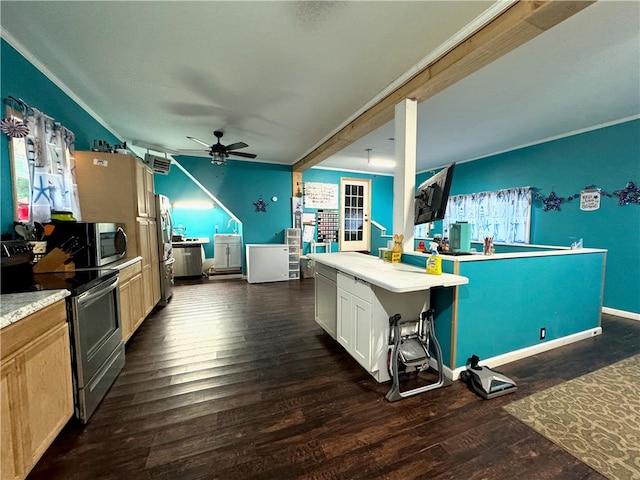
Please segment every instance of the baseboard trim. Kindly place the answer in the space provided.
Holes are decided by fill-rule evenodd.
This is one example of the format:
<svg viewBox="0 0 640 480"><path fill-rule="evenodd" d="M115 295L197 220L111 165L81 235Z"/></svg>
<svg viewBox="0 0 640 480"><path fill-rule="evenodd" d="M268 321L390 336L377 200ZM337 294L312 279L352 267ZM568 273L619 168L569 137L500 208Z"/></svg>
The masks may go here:
<svg viewBox="0 0 640 480"><path fill-rule="evenodd" d="M602 312L608 314L612 315L626 318L638 321L640 321L640 313L628 312L629 311L620 310L608 307L602 307Z"/></svg>
<svg viewBox="0 0 640 480"><path fill-rule="evenodd" d="M497 356L486 359L481 359L480 364L492 368L541 353L582 340L602 334L602 327L597 327L557 339ZM453 371L446 367L444 370L447 377L457 380L461 371L467 370L465 366L454 369Z"/></svg>

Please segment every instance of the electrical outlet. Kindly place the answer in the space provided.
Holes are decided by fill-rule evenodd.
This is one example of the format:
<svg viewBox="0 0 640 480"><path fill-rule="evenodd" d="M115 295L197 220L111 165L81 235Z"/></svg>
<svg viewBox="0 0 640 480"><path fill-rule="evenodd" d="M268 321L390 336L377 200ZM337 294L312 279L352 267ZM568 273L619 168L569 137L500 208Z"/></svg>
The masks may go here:
<svg viewBox="0 0 640 480"><path fill-rule="evenodd" d="M545 329L544 327L540 329L540 340L541 340L545 339L546 335L546 327Z"/></svg>

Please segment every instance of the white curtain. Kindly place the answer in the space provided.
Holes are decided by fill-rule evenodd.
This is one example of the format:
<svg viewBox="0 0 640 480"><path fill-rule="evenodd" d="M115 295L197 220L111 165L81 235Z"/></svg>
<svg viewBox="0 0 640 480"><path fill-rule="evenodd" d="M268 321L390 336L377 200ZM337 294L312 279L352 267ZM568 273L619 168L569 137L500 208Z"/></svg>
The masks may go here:
<svg viewBox="0 0 640 480"><path fill-rule="evenodd" d="M24 112L24 123L29 129L29 133L24 140L25 157L28 163L31 190L29 220L33 222L47 222L51 220L51 211L71 212L76 220L81 220L77 189L74 173L73 147L75 140L75 136L72 132L50 117L32 107L27 107Z"/></svg>
<svg viewBox="0 0 640 480"><path fill-rule="evenodd" d="M443 236L448 237L450 224L459 221L465 221L470 224L471 240L481 242L487 237L493 237L493 242L510 243L529 243L530 237L530 221L532 193L530 187L520 187L491 192L486 192L463 195L450 196L448 202L443 225Z"/></svg>

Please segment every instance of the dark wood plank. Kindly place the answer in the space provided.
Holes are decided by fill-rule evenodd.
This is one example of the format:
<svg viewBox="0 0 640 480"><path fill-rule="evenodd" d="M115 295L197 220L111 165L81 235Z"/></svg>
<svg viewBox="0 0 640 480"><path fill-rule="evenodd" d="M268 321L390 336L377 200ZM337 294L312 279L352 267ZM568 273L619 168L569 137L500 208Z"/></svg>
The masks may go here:
<svg viewBox="0 0 640 480"><path fill-rule="evenodd" d="M260 479L293 478L326 479L359 478L490 479L497 478L542 479L598 479L602 476L502 410L503 405L640 352L640 322L603 315L603 335L502 366L500 370L518 381L517 393L487 401L479 398L462 383L390 404L383 399L390 385L376 383L345 351L313 322L313 279L269 284L249 284L242 279L180 281L168 306L151 314L127 345L126 366L88 424L84 428L71 421L29 476L29 480L52 479Z"/></svg>

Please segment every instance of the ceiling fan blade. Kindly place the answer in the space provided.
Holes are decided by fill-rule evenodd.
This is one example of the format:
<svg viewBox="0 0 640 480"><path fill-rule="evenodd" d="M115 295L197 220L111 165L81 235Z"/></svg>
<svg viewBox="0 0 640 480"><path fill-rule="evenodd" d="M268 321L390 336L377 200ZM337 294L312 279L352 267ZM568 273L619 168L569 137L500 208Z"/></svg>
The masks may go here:
<svg viewBox="0 0 640 480"><path fill-rule="evenodd" d="M210 151L208 148L207 150L201 149L180 149L178 152L178 154L183 154L199 153L204 152L208 154Z"/></svg>
<svg viewBox="0 0 640 480"><path fill-rule="evenodd" d="M211 146L211 145L203 141L191 136L187 136L187 138L192 140L202 145L210 148Z"/></svg>
<svg viewBox="0 0 640 480"><path fill-rule="evenodd" d="M248 147L248 145L246 143L242 142L236 142L225 147L227 151L228 150L234 150Z"/></svg>
<svg viewBox="0 0 640 480"><path fill-rule="evenodd" d="M258 156L255 154L240 152L236 152L230 151L226 153L229 155L247 158L255 158Z"/></svg>

